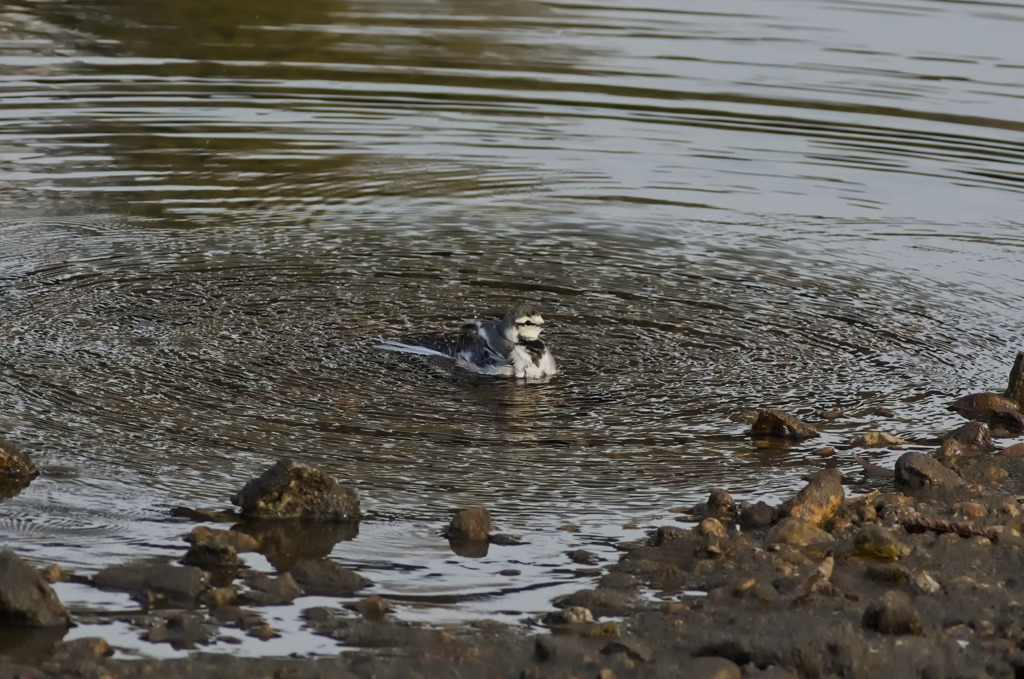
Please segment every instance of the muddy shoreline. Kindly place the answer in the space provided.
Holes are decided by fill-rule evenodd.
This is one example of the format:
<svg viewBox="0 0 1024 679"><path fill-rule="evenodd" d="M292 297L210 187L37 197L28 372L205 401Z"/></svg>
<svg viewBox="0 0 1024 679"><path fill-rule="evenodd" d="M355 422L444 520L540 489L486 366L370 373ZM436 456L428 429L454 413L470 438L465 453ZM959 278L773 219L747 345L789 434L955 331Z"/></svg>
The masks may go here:
<svg viewBox="0 0 1024 679"><path fill-rule="evenodd" d="M986 424L973 421L949 433L931 454L905 452L891 471L863 462L865 479L826 469L810 474L805 487L778 506L738 502L725 490L713 491L707 501L686 510L642 540L620 544L621 560L602 569L582 550L572 555L581 576L599 576L598 585L555 600L551 612L518 626L488 620L440 628L395 620L386 599L359 594L371 582L325 557L359 514L358 495L312 467L282 461L235 496L240 514L179 510L194 521L240 522L230 531L198 525L189 536L190 547L179 563L148 562L110 567L81 583L131 593L140 608L120 614L67 613L47 583L76 578L53 565L39 571L11 552L0 553L0 612L9 625L0 662L0 677L454 677L876 677L1017 677L1024 671L1024 444L997 447ZM307 593L345 599L353 604L309 607L302 614L307 629L339 643L337 657L242 658L201 652L210 640L236 634L271 639L276 633L264 614ZM127 622L150 642L197 650L179 659L117 658L102 636L61 641L69 623ZM1014 385L1022 382L1019 356L1006 394L977 394L958 400L953 407L1010 435L1021 421ZM488 512L478 508L456 514L447 533L455 551L468 555L488 542L506 543L513 537L492 534ZM772 437L778 444L815 437L815 429L784 413L762 409L753 419L750 435ZM237 554L261 551L278 571L272 576L245 568ZM29 483L35 468L9 444L4 451L23 473L17 483ZM899 446L895 439L880 434L859 441L859 445ZM327 532L320 545L309 536Z"/></svg>

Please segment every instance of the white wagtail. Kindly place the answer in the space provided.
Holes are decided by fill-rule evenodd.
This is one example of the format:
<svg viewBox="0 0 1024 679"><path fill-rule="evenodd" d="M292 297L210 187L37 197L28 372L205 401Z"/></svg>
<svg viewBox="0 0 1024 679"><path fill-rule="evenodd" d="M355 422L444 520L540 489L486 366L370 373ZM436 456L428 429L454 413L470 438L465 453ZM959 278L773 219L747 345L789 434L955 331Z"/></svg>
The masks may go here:
<svg viewBox="0 0 1024 679"><path fill-rule="evenodd" d="M456 366L475 373L506 377L529 378L541 378L555 374L557 370L552 354L539 338L545 322L536 308L526 304L519 304L509 309L500 321L483 321L475 319L464 323L458 336L452 341L437 340L414 344L389 340L377 346L382 349L431 356L442 356L455 359ZM426 344L443 347L438 349Z"/></svg>

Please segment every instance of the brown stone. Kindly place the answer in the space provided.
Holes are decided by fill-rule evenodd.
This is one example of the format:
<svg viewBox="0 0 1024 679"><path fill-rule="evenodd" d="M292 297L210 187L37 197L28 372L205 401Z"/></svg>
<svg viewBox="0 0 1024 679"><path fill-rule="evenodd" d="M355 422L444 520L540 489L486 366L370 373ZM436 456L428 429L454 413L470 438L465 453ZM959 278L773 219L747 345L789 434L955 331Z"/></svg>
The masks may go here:
<svg viewBox="0 0 1024 679"><path fill-rule="evenodd" d="M890 530L878 524L872 524L861 529L854 537L854 545L858 555L872 558L894 560L908 556L911 551L910 547L898 540Z"/></svg>
<svg viewBox="0 0 1024 679"><path fill-rule="evenodd" d="M875 630L881 633L894 635L921 634L923 629L921 615L913 605L907 595L898 591L890 591L885 593L881 601L871 603L867 608L863 617L863 623L866 628Z"/></svg>
<svg viewBox="0 0 1024 679"><path fill-rule="evenodd" d="M1001 450L998 454L1003 457L1024 457L1024 443L1018 443L1009 446Z"/></svg>
<svg viewBox="0 0 1024 679"><path fill-rule="evenodd" d="M1020 351L1016 356L1009 375L1008 386L1004 393L1004 396L1014 401L1022 408L1024 408L1024 351Z"/></svg>
<svg viewBox="0 0 1024 679"><path fill-rule="evenodd" d="M191 605L203 591L209 588L209 578L204 571L193 566L178 566L157 561L142 561L108 567L93 575L93 583L100 588L131 591L137 598L146 601L155 597L163 598L177 605Z"/></svg>
<svg viewBox="0 0 1024 679"><path fill-rule="evenodd" d="M791 440L800 440L820 436L818 430L792 415L780 410L768 408L758 410L758 416L751 429L750 434L753 438L770 437Z"/></svg>
<svg viewBox="0 0 1024 679"><path fill-rule="evenodd" d="M808 484L793 497L783 503L779 509L779 516L791 516L802 519L816 526L820 526L824 521L834 515L842 505L845 495L841 481L842 475L838 470L823 470L810 475Z"/></svg>
<svg viewBox="0 0 1024 679"><path fill-rule="evenodd" d="M741 508L739 515L739 525L745 529L750 529L768 525L774 520L775 509L762 500L752 504L744 504Z"/></svg>
<svg viewBox="0 0 1024 679"><path fill-rule="evenodd" d="M696 531L700 535L723 538L727 535L726 527L717 518L709 517L702 520L698 525Z"/></svg>
<svg viewBox="0 0 1024 679"><path fill-rule="evenodd" d="M1000 394L988 392L982 392L962 397L953 402L949 407L968 419L983 421L993 425L997 424L1019 430L1024 428L1024 412L1018 401Z"/></svg>
<svg viewBox="0 0 1024 679"><path fill-rule="evenodd" d="M11 550L0 551L0 624L8 625L38 627L67 627L70 623L69 614L50 586L38 572Z"/></svg>
<svg viewBox="0 0 1024 679"><path fill-rule="evenodd" d="M706 507L709 513L713 513L722 514L731 512L735 507L735 501L731 495L726 491L722 489L714 489L710 492Z"/></svg>
<svg viewBox="0 0 1024 679"><path fill-rule="evenodd" d="M341 485L336 479L320 469L285 458L279 461L256 479L250 481L232 498L232 502L240 507L242 514L248 518L269 519L301 518L348 522L357 521L360 515L360 500L358 492L353 488Z"/></svg>
<svg viewBox="0 0 1024 679"><path fill-rule="evenodd" d="M979 422L968 422L950 432L943 438L943 442L955 441L960 445L964 452L975 454L991 450L993 446L992 438L987 426Z"/></svg>
<svg viewBox="0 0 1024 679"><path fill-rule="evenodd" d="M895 436L887 433L875 431L871 431L853 436L849 441L849 445L856 447L861 447L870 448L899 446L908 442Z"/></svg>
<svg viewBox="0 0 1024 679"><path fill-rule="evenodd" d="M987 515L988 511L984 504L976 501L964 501L953 504L953 509L954 513L967 518L979 518Z"/></svg>
<svg viewBox="0 0 1024 679"><path fill-rule="evenodd" d="M458 511L452 519L445 534L449 539L464 540L487 540L492 527L489 511L483 507L473 507Z"/></svg>
<svg viewBox="0 0 1024 679"><path fill-rule="evenodd" d="M965 485L963 479L934 458L925 454L917 452L907 452L897 460L895 467L896 473L895 482L897 488L906 489L918 489L926 487L957 487Z"/></svg>
<svg viewBox="0 0 1024 679"><path fill-rule="evenodd" d="M799 547L810 545L825 545L833 541L832 536L806 520L794 517L785 517L768 531L765 540L768 545L786 544Z"/></svg>

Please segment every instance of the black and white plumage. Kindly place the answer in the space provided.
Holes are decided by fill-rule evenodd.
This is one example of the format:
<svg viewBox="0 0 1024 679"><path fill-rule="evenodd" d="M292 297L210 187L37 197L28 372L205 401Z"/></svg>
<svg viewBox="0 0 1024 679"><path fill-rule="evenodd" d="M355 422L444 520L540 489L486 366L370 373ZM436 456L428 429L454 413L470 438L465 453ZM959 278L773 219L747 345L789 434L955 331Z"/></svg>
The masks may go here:
<svg viewBox="0 0 1024 679"><path fill-rule="evenodd" d="M530 305L520 304L509 309L502 319L497 321L483 321L476 319L464 322L450 354L418 343L414 345L395 341L388 341L378 347L383 349L423 355L446 356L453 358L458 367L475 373L498 376L534 379L546 377L557 373L557 368L551 353L539 337L544 326L544 320L540 313Z"/></svg>

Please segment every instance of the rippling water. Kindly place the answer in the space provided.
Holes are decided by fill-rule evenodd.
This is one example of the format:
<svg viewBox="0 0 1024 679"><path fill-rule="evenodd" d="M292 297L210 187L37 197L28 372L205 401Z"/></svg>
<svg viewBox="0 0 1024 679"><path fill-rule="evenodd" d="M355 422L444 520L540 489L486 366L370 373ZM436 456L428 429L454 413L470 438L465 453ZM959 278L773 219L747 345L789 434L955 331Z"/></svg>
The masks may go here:
<svg viewBox="0 0 1024 679"><path fill-rule="evenodd" d="M1024 68L1018 48L1024 5L971 2L794 2L632 3L251 1L91 2L6 2L0 14L0 433L30 449L46 471L26 491L0 505L5 541L21 552L88 571L142 554L180 555L185 525L167 515L173 505L216 506L282 454L313 462L358 485L373 516L332 554L378 581L377 591L408 602L403 616L431 620L544 610L551 594L584 586L562 552L582 545L600 551L722 485L744 498L778 498L824 462L810 452L873 426L921 442L959 423L944 406L968 390L999 389L1022 341L1024 157ZM461 318L496 315L523 296L539 302L554 323L547 335L564 372L544 385L478 379L421 359L375 351L379 339L456 327ZM756 448L732 416L758 405L780 406L814 421L833 406L851 414L884 405L895 417L848 417L827 425L823 440L786 450ZM490 506L501 529L530 542L473 559L453 555L437 536L453 507Z"/></svg>

